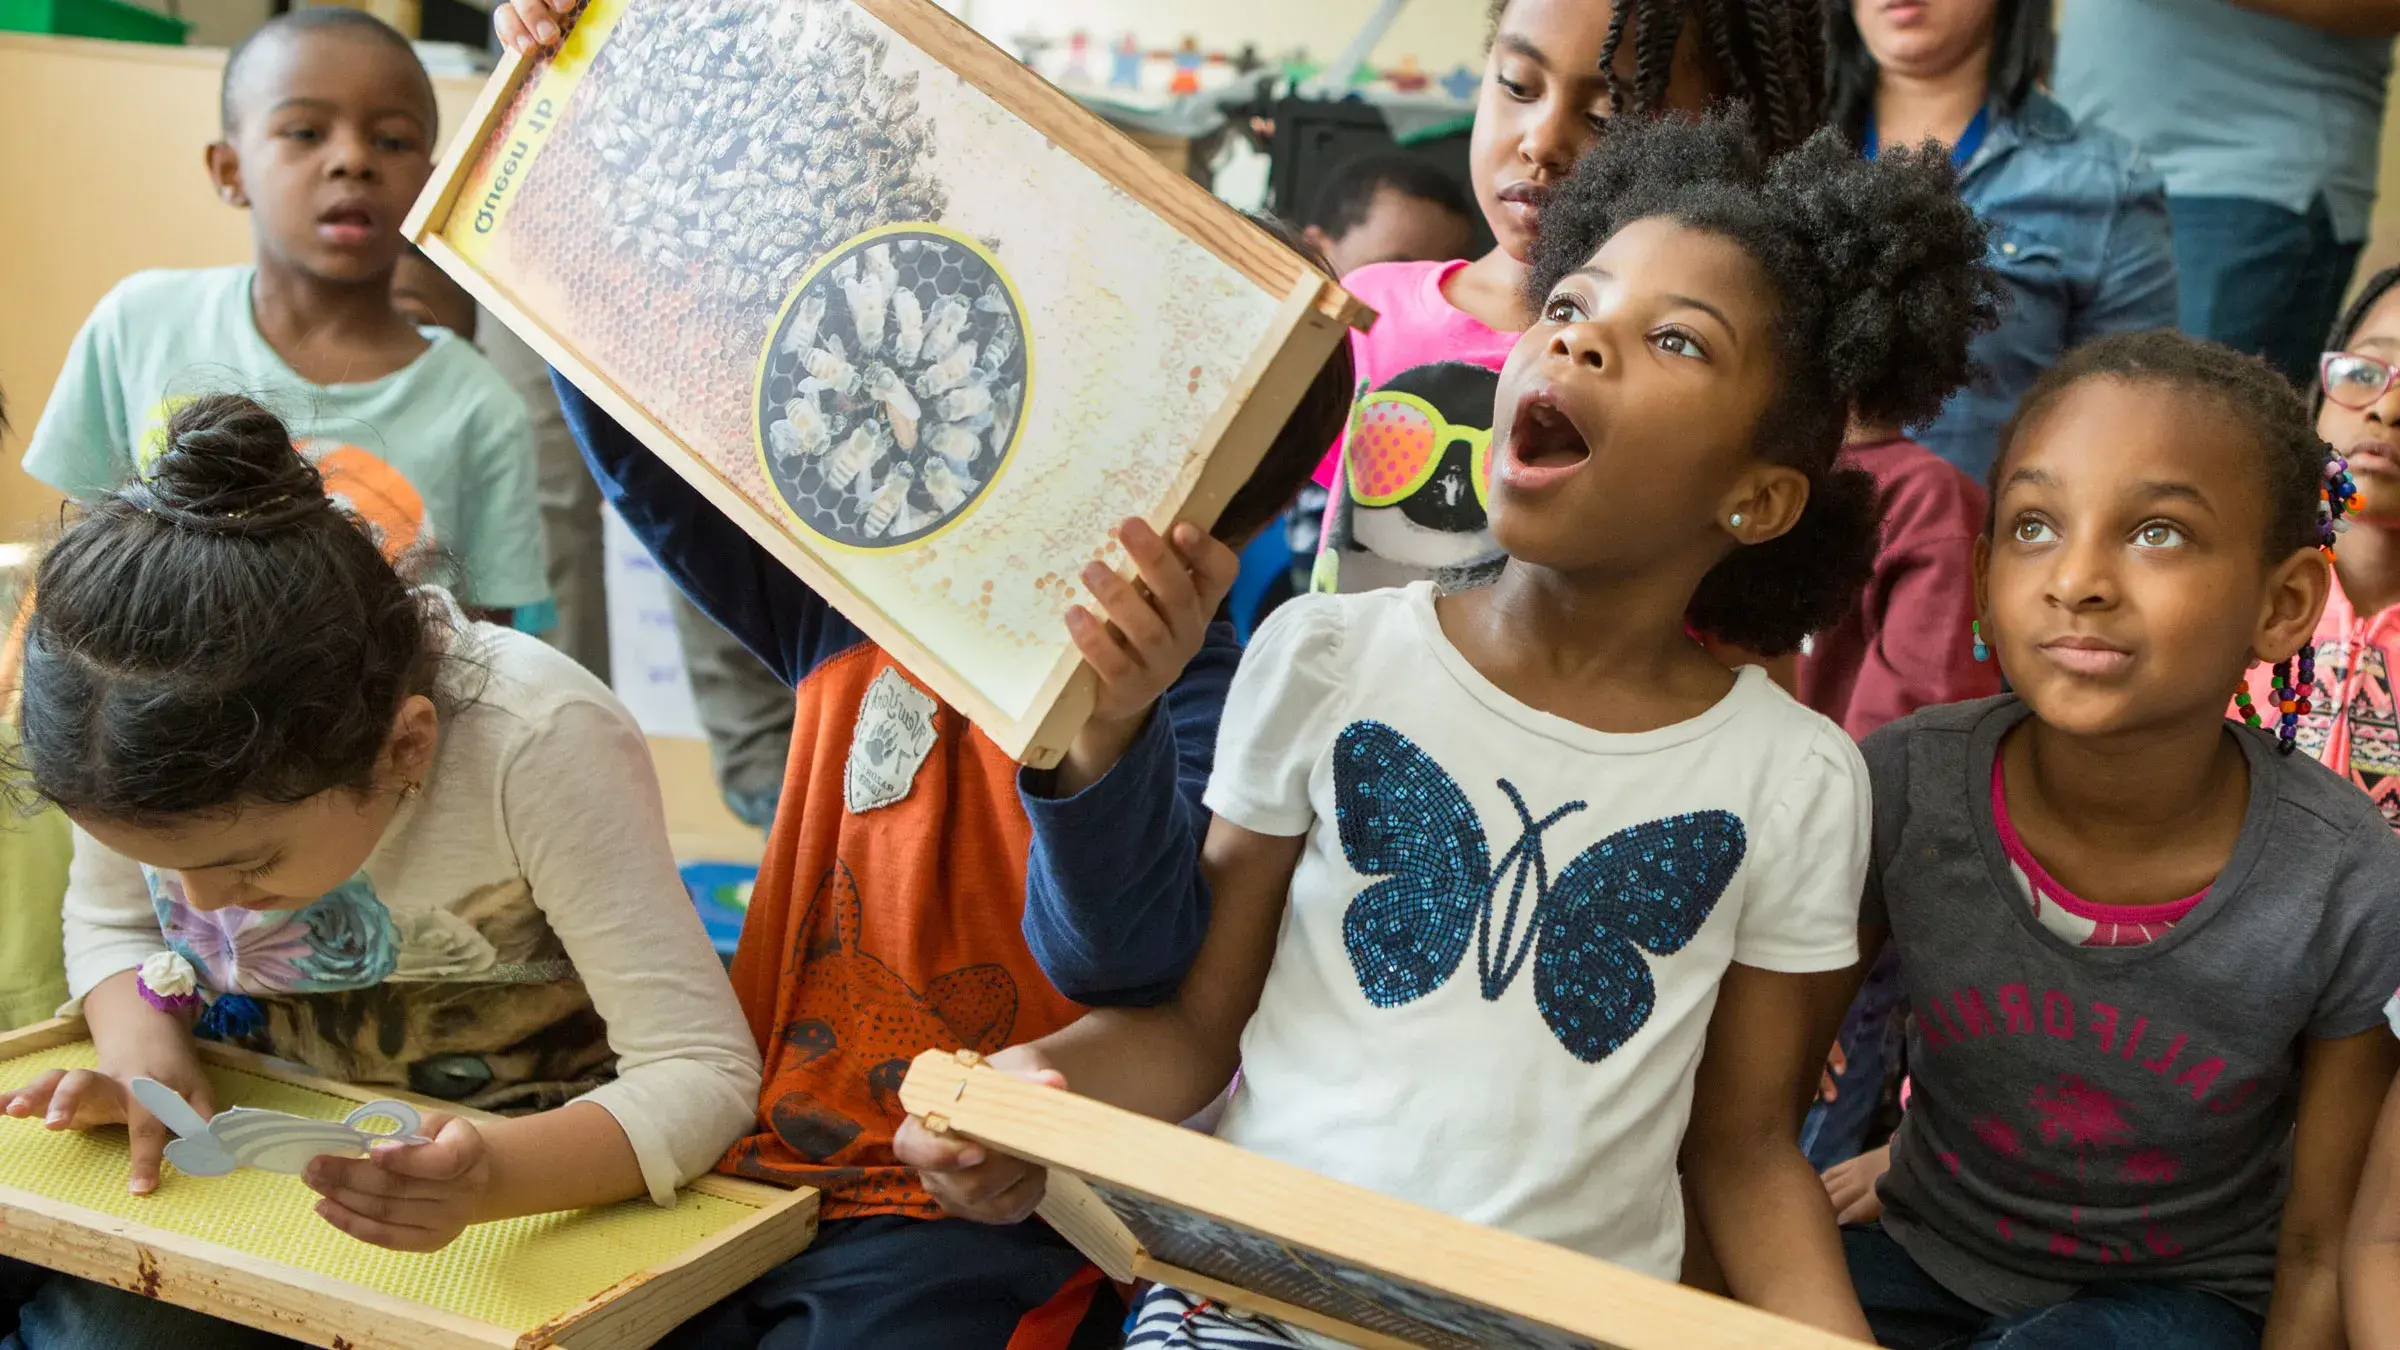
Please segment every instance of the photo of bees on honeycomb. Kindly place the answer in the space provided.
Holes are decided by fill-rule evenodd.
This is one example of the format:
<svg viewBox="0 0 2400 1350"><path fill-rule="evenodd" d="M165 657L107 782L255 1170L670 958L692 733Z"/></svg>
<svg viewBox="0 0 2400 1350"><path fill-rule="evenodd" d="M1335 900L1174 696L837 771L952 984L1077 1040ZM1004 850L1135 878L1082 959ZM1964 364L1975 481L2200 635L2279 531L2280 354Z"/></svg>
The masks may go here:
<svg viewBox="0 0 2400 1350"><path fill-rule="evenodd" d="M516 266L538 273L561 305L578 348L620 383L645 390L654 410L677 422L700 421L714 443L747 451L754 438L743 400L722 397L730 379L748 393L762 343L797 282L830 251L880 226L941 220L949 199L932 165L936 127L918 101L918 74L889 71L890 39L865 27L847 0L595 0L582 13L612 9L614 22L511 208L508 245ZM756 482L756 466L718 465L738 481Z"/></svg>
<svg viewBox="0 0 2400 1350"><path fill-rule="evenodd" d="M950 30L930 11L899 27L854 0L589 0L574 13L560 54L531 65L456 177L441 237L505 303L500 314L565 354L560 370L607 406L742 529L846 612L867 605L960 682L945 697L1037 723L1077 659L1063 615L1085 599L1084 565L1127 566L1113 529L1127 517L1175 509L1200 474L1285 303L1137 193L1019 114L1010 100L911 37Z"/></svg>
<svg viewBox="0 0 2400 1350"><path fill-rule="evenodd" d="M891 548L926 538L965 513L1002 470L1022 424L1030 374L1020 304L999 265L976 240L930 226L879 229L833 252L804 280L770 336L759 379L756 432L769 480L800 524L831 541L855 548Z"/></svg>

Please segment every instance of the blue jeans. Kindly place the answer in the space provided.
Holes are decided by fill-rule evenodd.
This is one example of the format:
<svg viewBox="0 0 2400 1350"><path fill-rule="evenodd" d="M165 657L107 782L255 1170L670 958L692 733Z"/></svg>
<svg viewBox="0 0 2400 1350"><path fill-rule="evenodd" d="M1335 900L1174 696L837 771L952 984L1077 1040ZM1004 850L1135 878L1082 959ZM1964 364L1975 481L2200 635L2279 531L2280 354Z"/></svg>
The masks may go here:
<svg viewBox="0 0 2400 1350"><path fill-rule="evenodd" d="M1050 1300L1085 1264L1083 1256L1041 1222L995 1227L963 1222L872 1216L824 1222L811 1247L666 1335L658 1350L1002 1350L1016 1341L1023 1318ZM1104 1282L1079 1327L1049 1339L1046 1350L1122 1344L1123 1306Z"/></svg>
<svg viewBox="0 0 2400 1350"><path fill-rule="evenodd" d="M53 1272L7 1258L0 1259L0 1350L130 1350L134 1347L157 1347L168 1350L297 1350L295 1342L109 1286Z"/></svg>
<svg viewBox="0 0 2400 1350"><path fill-rule="evenodd" d="M1881 1103L1885 1079L1901 1048L1900 1012L1907 998L1899 973L1898 945L1892 942L1870 970L1843 1023L1838 1040L1845 1057L1844 1071L1834 1075L1835 1099L1812 1103L1803 1123L1800 1146L1811 1165L1821 1172L1862 1153L1865 1136Z"/></svg>
<svg viewBox="0 0 2400 1350"><path fill-rule="evenodd" d="M1843 1230L1845 1255L1855 1287L1878 1344L1891 1350L2218 1350L2259 1350L2262 1319L2216 1295L2167 1284L2100 1283L2087 1286L2068 1302L2005 1316L1994 1316L1953 1295L1930 1276L1876 1223Z"/></svg>
<svg viewBox="0 0 2400 1350"><path fill-rule="evenodd" d="M2324 340L2338 314L2363 244L2338 242L2322 197L2303 214L2264 201L2226 197L2170 197L2169 202L2180 295L2180 326L2185 332L2262 356L2302 390L2312 382Z"/></svg>
<svg viewBox="0 0 2400 1350"><path fill-rule="evenodd" d="M757 792L739 792L728 789L721 794L729 812L744 824L762 832L771 832L781 793L780 786L772 790Z"/></svg>

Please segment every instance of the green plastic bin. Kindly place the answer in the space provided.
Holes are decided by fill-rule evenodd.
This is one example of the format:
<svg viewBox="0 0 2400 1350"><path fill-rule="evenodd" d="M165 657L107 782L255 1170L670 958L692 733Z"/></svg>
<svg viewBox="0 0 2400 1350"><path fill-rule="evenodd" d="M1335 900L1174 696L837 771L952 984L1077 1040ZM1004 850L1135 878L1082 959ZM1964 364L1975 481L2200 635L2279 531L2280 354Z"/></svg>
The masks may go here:
<svg viewBox="0 0 2400 1350"><path fill-rule="evenodd" d="M0 30L173 45L183 45L190 25L183 20L117 0L0 0Z"/></svg>

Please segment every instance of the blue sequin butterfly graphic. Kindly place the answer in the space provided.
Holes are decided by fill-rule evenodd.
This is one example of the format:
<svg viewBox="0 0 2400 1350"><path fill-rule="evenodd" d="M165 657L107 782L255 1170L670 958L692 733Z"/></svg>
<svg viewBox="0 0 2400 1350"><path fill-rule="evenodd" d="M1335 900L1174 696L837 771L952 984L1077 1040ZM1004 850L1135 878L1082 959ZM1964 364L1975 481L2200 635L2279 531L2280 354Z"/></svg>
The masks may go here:
<svg viewBox="0 0 2400 1350"><path fill-rule="evenodd" d="M1512 782L1497 780L1519 818L1522 834L1494 863L1483 823L1462 788L1427 753L1389 725L1364 720L1344 728L1333 751L1337 829L1351 868L1377 880L1353 898L1344 919L1345 946L1365 997L1377 1007L1398 1007L1427 996L1454 975L1472 939L1483 998L1497 1001L1531 960L1536 1007L1561 1045L1582 1062L1599 1063L1641 1030L1653 1012L1657 989L1643 952L1662 957L1677 953L1697 935L1746 856L1746 832L1739 817L1721 810L1656 819L1614 834L1582 851L1553 876L1541 840L1548 829L1586 805L1572 800L1537 820ZM1508 888L1504 910L1497 904L1503 882Z"/></svg>

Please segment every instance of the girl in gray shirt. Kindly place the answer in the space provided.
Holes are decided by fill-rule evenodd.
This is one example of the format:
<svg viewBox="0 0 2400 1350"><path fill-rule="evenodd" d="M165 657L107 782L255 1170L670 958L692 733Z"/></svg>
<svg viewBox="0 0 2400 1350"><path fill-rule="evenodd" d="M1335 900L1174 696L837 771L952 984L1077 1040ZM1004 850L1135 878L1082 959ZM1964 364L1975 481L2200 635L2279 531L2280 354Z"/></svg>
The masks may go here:
<svg viewBox="0 0 2400 1350"><path fill-rule="evenodd" d="M1894 941L1916 1019L1910 1046L1915 1093L1880 1187L1882 1221L1844 1232L1851 1275L1880 1342L1893 1347L2239 1347L2340 1344L2338 1253L2376 1108L2400 1055L2381 1012L2400 975L2400 912L2389 900L2400 844L2362 793L2306 756L2289 755L2291 725L2309 709L2314 662L2306 646L2327 593L2327 557L2351 485L2290 388L2258 360L2166 332L2103 339L2064 358L2026 397L1994 473L1992 528L1978 545L1980 617L1972 640L1997 657L2016 694L1921 712L1866 741L1877 815L1862 923L1871 942ZM2275 665L2280 697L2229 724L2225 698L2256 662Z"/></svg>

